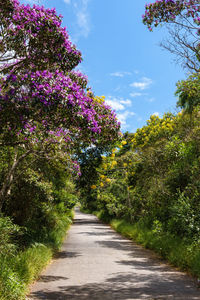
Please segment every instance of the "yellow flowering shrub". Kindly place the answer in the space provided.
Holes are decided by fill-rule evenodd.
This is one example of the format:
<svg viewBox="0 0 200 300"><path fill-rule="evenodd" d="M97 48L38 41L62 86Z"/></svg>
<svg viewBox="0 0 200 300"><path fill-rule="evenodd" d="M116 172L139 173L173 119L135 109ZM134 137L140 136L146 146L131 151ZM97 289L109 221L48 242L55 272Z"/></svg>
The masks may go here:
<svg viewBox="0 0 200 300"><path fill-rule="evenodd" d="M142 147L146 146L152 143L153 143L160 138L164 137L167 138L171 136L175 127L175 117L171 114L165 114L162 119L158 116L154 115L153 114L147 122L147 125L142 127L142 128L137 129L137 130L132 140L132 144L133 148Z"/></svg>
<svg viewBox="0 0 200 300"><path fill-rule="evenodd" d="M110 178L106 178L106 182L109 183L111 182L111 179Z"/></svg>
<svg viewBox="0 0 200 300"><path fill-rule="evenodd" d="M101 104L105 102L105 96L96 96L94 97L94 101L95 101Z"/></svg>

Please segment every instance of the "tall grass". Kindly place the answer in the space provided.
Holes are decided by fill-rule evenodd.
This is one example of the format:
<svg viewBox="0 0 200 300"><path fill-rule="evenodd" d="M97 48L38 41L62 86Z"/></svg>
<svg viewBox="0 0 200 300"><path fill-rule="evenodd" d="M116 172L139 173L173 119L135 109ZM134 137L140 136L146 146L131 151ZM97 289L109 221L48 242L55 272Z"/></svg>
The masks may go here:
<svg viewBox="0 0 200 300"><path fill-rule="evenodd" d="M183 239L175 235L165 232L161 229L160 224L155 223L153 226L149 226L149 224L143 220L133 224L123 219L112 219L103 211L96 211L92 212L88 210L80 209L86 213L92 213L96 215L99 219L106 223L110 224L112 228L124 236L140 244L146 248L153 250L163 258L169 261L173 265L177 267L181 270L186 271L195 277L200 278L200 240L192 240L185 238Z"/></svg>
<svg viewBox="0 0 200 300"><path fill-rule="evenodd" d="M147 248L152 249L162 257L166 259L175 266L180 268L182 270L187 271L196 277L200 278L200 241L193 241L185 239L182 239L179 237L166 232L161 231L155 228L148 228L144 222L140 222L133 224L131 224L124 220L113 219L110 223L113 229L130 239L135 241Z"/></svg>
<svg viewBox="0 0 200 300"><path fill-rule="evenodd" d="M27 248L23 251L17 251L10 253L7 255L0 255L0 300L24 300L26 295L28 291L28 287L30 283L37 279L43 268L49 263L52 258L54 254L60 247L66 234L66 232L70 225L73 214L71 211L68 215L57 215L56 224L52 230L49 230L48 234L44 237L44 242L34 242Z"/></svg>

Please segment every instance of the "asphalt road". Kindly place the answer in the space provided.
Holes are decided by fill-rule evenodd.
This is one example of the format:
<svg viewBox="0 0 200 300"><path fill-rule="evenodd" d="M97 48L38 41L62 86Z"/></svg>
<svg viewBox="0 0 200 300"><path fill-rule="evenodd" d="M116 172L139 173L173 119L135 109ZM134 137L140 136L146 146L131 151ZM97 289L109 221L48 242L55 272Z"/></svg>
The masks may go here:
<svg viewBox="0 0 200 300"><path fill-rule="evenodd" d="M74 222L69 231L60 253L57 256L42 274L40 280L32 286L31 293L28 299L63 300L105 300L158 299L173 299L187 300L200 299L200 290L195 285L195 281L183 273L177 271L173 268L159 260L151 251L146 250L116 233L108 226L99 222L95 216L80 213L77 209Z"/></svg>

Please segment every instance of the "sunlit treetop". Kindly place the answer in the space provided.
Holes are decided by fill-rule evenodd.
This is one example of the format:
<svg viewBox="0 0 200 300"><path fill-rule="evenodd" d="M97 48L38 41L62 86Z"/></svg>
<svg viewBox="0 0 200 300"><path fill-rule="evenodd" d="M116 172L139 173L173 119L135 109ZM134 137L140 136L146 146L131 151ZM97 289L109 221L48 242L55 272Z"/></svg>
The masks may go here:
<svg viewBox="0 0 200 300"><path fill-rule="evenodd" d="M34 5L22 5L16 0L0 0L0 71L1 75L0 82L0 145L9 146L21 145L27 149L32 148L42 147L44 152L50 150L76 154L76 151L90 147L108 147L118 140L120 125L115 114L110 107L106 105L104 97L96 97L88 86L88 78L80 72L73 69L81 62L81 54L71 42L66 29L61 26L62 17L56 15L55 9L47 9L42 6ZM72 168L80 175L79 164L75 161Z"/></svg>
<svg viewBox="0 0 200 300"><path fill-rule="evenodd" d="M132 145L133 149L136 149L145 147L151 145L160 138L169 138L173 133L175 127L174 116L171 114L165 114L162 119L158 116L154 115L153 114L147 122L147 125L142 127L142 128L137 129L137 130L132 140Z"/></svg>
<svg viewBox="0 0 200 300"><path fill-rule="evenodd" d="M198 29L197 33L200 34L200 5L199 0L158 0L153 3L147 4L145 8L146 8L145 14L143 16L143 23L147 25L150 30L152 30L152 27L156 27L160 24L167 22L167 23L179 21L177 19L178 16L182 16L187 18L191 18L193 20L194 24L189 23L192 28L196 25L196 29Z"/></svg>
<svg viewBox="0 0 200 300"><path fill-rule="evenodd" d="M4 66L0 68L6 73L11 68L15 67L15 69L30 66L37 69L46 69L47 66L56 68L66 72L71 71L81 60L81 54L71 42L66 29L61 26L62 16L57 16L55 9L47 9L42 6L34 5L33 6L20 4L17 0L0 0L0 63Z"/></svg>
<svg viewBox="0 0 200 300"><path fill-rule="evenodd" d="M194 73L186 80L179 81L177 84L177 87L176 94L179 98L177 104L177 106L181 107L185 111L191 113L194 109L198 105L200 104L200 73Z"/></svg>
<svg viewBox="0 0 200 300"><path fill-rule="evenodd" d="M187 69L191 72L199 72L200 64L200 4L199 0L158 0L153 3L147 4L145 13L143 16L143 23L152 31L154 27L161 25L167 25L168 36L164 38L160 45L166 50L170 52L174 55L176 63L180 63L184 69Z"/></svg>
<svg viewBox="0 0 200 300"><path fill-rule="evenodd" d="M70 142L69 138L74 141L85 143L88 145L92 144L104 144L109 143L118 139L120 125L116 118L116 114L104 103L99 103L87 95L85 91L74 81L68 76L58 71L52 72L44 70L33 72L29 71L16 74L11 74L1 79L0 102L0 121L1 127L7 135L6 139L14 140L19 139L19 134L27 136L27 131L31 132L31 137L36 130L38 126L43 133L54 136L56 141L60 135L65 138L67 143Z"/></svg>
<svg viewBox="0 0 200 300"><path fill-rule="evenodd" d="M72 71L68 73L68 74L72 81L76 82L82 89L86 89L88 84L88 77L79 71L75 70L77 71Z"/></svg>

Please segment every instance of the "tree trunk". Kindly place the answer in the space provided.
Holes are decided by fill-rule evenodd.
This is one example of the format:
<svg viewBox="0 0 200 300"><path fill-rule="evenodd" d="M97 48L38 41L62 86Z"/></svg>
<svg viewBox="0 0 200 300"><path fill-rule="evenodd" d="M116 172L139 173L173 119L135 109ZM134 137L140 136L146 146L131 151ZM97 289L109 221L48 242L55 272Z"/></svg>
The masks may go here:
<svg viewBox="0 0 200 300"><path fill-rule="evenodd" d="M18 156L17 151L15 153L13 163L9 171L8 172L7 176L6 176L1 189L0 192L0 212L2 211L2 207L6 198L10 193L11 191L11 187L14 179L15 171L16 171L19 164L22 160L30 154L31 150L26 151L24 154L19 157L16 156Z"/></svg>

